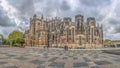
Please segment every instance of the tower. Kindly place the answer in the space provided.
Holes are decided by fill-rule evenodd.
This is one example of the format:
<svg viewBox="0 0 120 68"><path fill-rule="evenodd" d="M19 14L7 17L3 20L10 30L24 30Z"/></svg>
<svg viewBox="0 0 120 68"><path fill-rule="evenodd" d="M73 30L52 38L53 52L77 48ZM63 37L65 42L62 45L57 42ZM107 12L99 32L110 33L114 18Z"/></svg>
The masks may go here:
<svg viewBox="0 0 120 68"><path fill-rule="evenodd" d="M103 45L103 27L101 23L100 30L100 44Z"/></svg>
<svg viewBox="0 0 120 68"><path fill-rule="evenodd" d="M41 16L41 19L43 19L43 13Z"/></svg>
<svg viewBox="0 0 120 68"><path fill-rule="evenodd" d="M93 44L95 43L95 39L94 41L95 37L94 39L95 29L96 23L95 22L95 18L94 17L91 17L87 18L87 24L89 24L89 30L90 34L89 35L91 47L94 48Z"/></svg>
<svg viewBox="0 0 120 68"><path fill-rule="evenodd" d="M43 14L42 14L40 19L38 18L36 14L31 18L30 19L30 29L28 33L30 35L28 35L29 37L28 38L26 34L26 39L29 40L30 44L34 45L38 45L43 47L44 46L50 46L50 47L54 45L56 47L60 47L58 46L64 45L62 46L66 45L70 46L72 48L78 47L83 48L94 48L99 47L99 45L103 44L103 26L98 24L97 25L96 27L96 22L94 17L91 17L87 18L87 22L84 22L84 18L83 16L79 14L75 16L75 22L72 22L72 19L69 17L65 17L64 16L63 21L57 17L55 18L50 19L52 20L44 20Z"/></svg>
<svg viewBox="0 0 120 68"><path fill-rule="evenodd" d="M83 42L84 43L82 39L83 39L83 35L82 37L83 33L83 29L84 31L83 24L83 20L84 20L82 15L79 14L75 16L75 24L76 28L75 29L75 33L77 37L78 40L77 41L78 45L81 46L82 46Z"/></svg>
<svg viewBox="0 0 120 68"><path fill-rule="evenodd" d="M64 17L63 22L64 22L64 26L66 26L70 25L71 19L70 17Z"/></svg>
<svg viewBox="0 0 120 68"><path fill-rule="evenodd" d="M82 33L83 27L83 20L84 20L82 15L79 14L75 16L75 20L76 28L76 34L80 33L78 32Z"/></svg>

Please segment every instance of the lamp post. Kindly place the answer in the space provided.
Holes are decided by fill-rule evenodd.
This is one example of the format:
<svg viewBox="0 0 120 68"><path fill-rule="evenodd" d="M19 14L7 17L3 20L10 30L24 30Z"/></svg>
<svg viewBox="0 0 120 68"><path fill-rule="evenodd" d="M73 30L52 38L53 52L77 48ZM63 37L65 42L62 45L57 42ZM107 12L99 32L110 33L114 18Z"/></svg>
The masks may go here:
<svg viewBox="0 0 120 68"><path fill-rule="evenodd" d="M12 40L14 39L10 39L10 48L12 45Z"/></svg>
<svg viewBox="0 0 120 68"><path fill-rule="evenodd" d="M2 36L0 34L0 45L2 45Z"/></svg>
<svg viewBox="0 0 120 68"><path fill-rule="evenodd" d="M58 39L57 35L58 35L56 30L55 36L56 40L55 38L56 44L56 48L58 48L58 44L57 41L58 43L57 37Z"/></svg>
<svg viewBox="0 0 120 68"><path fill-rule="evenodd" d="M50 38L50 37L49 30L47 35L48 39L47 37L48 45L47 47L49 48L50 44L49 46Z"/></svg>

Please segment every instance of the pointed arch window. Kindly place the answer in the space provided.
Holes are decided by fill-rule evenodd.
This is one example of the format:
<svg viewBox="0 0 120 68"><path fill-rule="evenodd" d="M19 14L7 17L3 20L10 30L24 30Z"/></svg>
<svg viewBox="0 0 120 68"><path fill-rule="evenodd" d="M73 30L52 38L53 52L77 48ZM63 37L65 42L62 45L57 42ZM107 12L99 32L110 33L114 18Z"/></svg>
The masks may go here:
<svg viewBox="0 0 120 68"><path fill-rule="evenodd" d="M74 28L72 28L72 33L71 31L72 35L72 42L74 42L74 31L75 33Z"/></svg>

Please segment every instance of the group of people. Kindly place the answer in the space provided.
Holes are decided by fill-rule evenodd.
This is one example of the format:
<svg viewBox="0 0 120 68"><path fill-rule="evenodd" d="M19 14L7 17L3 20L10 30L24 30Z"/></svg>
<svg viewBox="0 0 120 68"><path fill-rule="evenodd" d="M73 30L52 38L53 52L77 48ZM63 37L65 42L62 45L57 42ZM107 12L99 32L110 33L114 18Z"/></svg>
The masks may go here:
<svg viewBox="0 0 120 68"><path fill-rule="evenodd" d="M64 47L65 52L66 50L67 52L69 48L66 44ZM46 47L45 45L44 48L49 48L49 46Z"/></svg>
<svg viewBox="0 0 120 68"><path fill-rule="evenodd" d="M68 51L68 46L66 44L64 47L65 52L66 51Z"/></svg>

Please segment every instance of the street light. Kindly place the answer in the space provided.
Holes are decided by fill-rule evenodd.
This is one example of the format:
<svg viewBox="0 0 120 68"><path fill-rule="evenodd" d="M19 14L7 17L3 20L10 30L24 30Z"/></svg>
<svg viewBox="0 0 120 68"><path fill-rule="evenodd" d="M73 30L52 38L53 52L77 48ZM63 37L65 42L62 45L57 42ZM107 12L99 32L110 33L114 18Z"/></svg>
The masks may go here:
<svg viewBox="0 0 120 68"><path fill-rule="evenodd" d="M47 42L48 40L48 47L47 45L48 49L50 45L49 46L50 39L50 35L48 30L47 38L48 36L47 40L48 38Z"/></svg>
<svg viewBox="0 0 120 68"><path fill-rule="evenodd" d="M0 34L0 45L2 45L2 36Z"/></svg>
<svg viewBox="0 0 120 68"><path fill-rule="evenodd" d="M12 40L14 39L10 39L10 48L12 45Z"/></svg>

